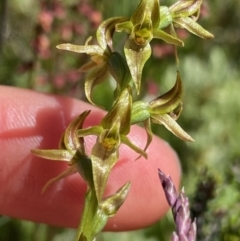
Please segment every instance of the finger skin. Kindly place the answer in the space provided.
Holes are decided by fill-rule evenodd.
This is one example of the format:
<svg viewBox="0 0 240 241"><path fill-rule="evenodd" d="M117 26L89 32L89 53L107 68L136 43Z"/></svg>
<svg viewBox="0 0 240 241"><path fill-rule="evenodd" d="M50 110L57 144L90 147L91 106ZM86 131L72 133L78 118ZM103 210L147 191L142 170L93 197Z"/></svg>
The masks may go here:
<svg viewBox="0 0 240 241"><path fill-rule="evenodd" d="M41 194L41 190L47 181L64 171L69 166L64 162L55 162L35 157L29 151L35 148L52 149L57 148L62 133L71 120L85 110L92 110L85 123L84 127L95 125L99 123L105 112L78 100L70 98L44 94L22 89L0 86L0 210L0 214L9 216L58 226L76 228L78 225L83 207L86 185L79 175L75 174L59 181L48 188L45 193ZM168 206L158 178L158 168L170 175L178 188L181 172L177 156L168 144L155 136L147 151L148 159L141 158L135 162L134 159L139 156L127 146L122 145L120 149L120 159L114 167L110 175L105 195L110 195L127 182L131 180L131 187L125 202L116 215L108 221L105 230L117 231L137 229L152 224L167 212ZM137 126L132 126L129 138L140 147L144 147L146 140L145 130ZM95 136L90 136L84 139L89 152L95 140Z"/></svg>

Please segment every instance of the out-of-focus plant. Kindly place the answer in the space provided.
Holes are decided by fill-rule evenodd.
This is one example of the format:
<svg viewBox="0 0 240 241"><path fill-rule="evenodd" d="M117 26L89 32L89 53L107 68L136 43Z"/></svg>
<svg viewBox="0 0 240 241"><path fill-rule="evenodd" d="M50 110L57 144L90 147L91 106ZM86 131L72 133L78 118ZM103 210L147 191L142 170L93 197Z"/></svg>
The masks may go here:
<svg viewBox="0 0 240 241"><path fill-rule="evenodd" d="M91 111L85 111L69 124L60 142L59 149L55 150L46 150L36 149L31 152L38 156L52 160L69 162L70 168L47 183L44 189L53 182L73 173L78 172L86 182L88 187L85 200L85 204L80 224L77 232L76 241L94 240L96 236L104 227L109 217L114 216L127 197L130 187L130 181L108 197L103 197L109 175L119 156L119 148L122 144L126 144L141 156L147 157L146 150L152 139L151 122L163 125L178 137L186 141L194 141L176 122L182 111L182 81L178 70L176 83L167 93L149 102L140 101L134 102L133 97L134 86L137 94L139 94L142 80L142 71L151 54L151 47L150 43L153 38L161 39L170 44L183 47L183 41L178 38L174 29L179 27L187 30L203 38L212 38L213 36L196 23L202 2L198 0L181 0L168 8L161 6L158 0L141 0L137 8L130 18L126 17L118 17L110 18L102 22L98 28L96 34L97 44L90 44L91 38L86 41L85 45L79 46L68 43L57 45L58 49L91 55L91 61L82 66L80 70L88 73L85 83L85 92L88 100L93 104L92 95L93 88L106 80L106 75L111 74L116 83L112 106L99 125L83 129L84 120ZM174 209L176 221L180 227L173 236L173 240L195 240L195 224L187 232L182 225L187 222L189 215L187 211L188 205L183 193L177 198L176 190L173 195L176 199L176 203L170 202ZM129 140L127 136L130 130L130 126L143 121L148 135L146 147L142 150ZM113 36L117 32L125 31L129 36L124 46L124 52L125 58L119 53L115 51L113 43ZM96 142L89 154L85 152L84 138L89 135L97 136ZM182 215L182 212L186 214L186 221ZM164 31L169 27L170 31ZM184 235L182 230L186 231Z"/></svg>

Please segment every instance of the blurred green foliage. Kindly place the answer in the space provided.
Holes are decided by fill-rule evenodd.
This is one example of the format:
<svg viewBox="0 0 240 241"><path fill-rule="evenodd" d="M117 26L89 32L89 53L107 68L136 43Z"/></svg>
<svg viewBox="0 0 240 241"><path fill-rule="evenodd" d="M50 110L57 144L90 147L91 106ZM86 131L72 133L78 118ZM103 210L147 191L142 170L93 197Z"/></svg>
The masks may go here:
<svg viewBox="0 0 240 241"><path fill-rule="evenodd" d="M184 86L184 109L178 123L195 139L195 143L184 143L160 126L154 126L154 132L169 142L177 152L182 162L183 182L187 195L190 196L193 213L197 214L199 227L198 236L198 241L238 241L240 236L240 150L239 146L240 136L240 101L239 97L240 85L240 30L239 26L240 18L240 2L232 0L220 2L216 0L209 1L205 0L200 21L203 26L215 35L215 40L206 41L183 32L184 41L186 47L179 49L180 68ZM130 15L137 5L138 1L123 0L116 2L109 0L76 1L56 1L2 0L0 4L0 19L2 28L0 46L0 84L32 89L45 92L63 94L85 99L82 89L82 80L85 76L75 71L85 62L86 56L81 56L56 50L54 46L65 41L81 45L89 35L93 35L98 23L103 19L113 16ZM147 98L164 92L173 86L175 80L176 70L173 52L162 43L153 41L154 48L153 55L144 68L141 98ZM56 228L41 224L35 224L31 222L12 219L2 216L0 220L0 240L50 241L72 240L74 230ZM100 235L98 241L119 240L132 240L167 241L174 228L170 214L150 228L139 231L115 234L108 233ZM45 4L53 11L54 6L61 3L61 8L52 20L51 31L45 31L40 23L39 16L44 7L40 3ZM103 84L94 97L99 104L108 108L109 100L112 96L113 86ZM117 45L121 45L124 41L124 35L118 33L115 39ZM161 0L161 5L168 5L174 1ZM84 15L88 6L92 15ZM46 37L39 42L39 35ZM204 200L205 204L200 203L196 200ZM39 43L43 49L36 47ZM5 10L3 4L7 2Z"/></svg>

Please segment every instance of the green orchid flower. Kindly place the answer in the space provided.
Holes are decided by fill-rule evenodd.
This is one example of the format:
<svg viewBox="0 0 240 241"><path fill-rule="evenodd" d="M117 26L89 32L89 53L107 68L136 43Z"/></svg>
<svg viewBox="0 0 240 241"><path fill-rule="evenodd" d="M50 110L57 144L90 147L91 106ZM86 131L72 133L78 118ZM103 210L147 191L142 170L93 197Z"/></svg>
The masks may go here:
<svg viewBox="0 0 240 241"><path fill-rule="evenodd" d="M57 45L58 49L70 51L78 53L83 53L87 54L91 56L91 60L80 68L79 71L84 72L90 71L85 81L85 92L86 96L90 103L95 105L92 99L92 91L95 86L101 83L107 79L108 69L108 59L112 51L112 40L113 34L115 30L115 23L121 23L127 19L123 17L116 17L108 19L101 24L98 28L96 33L97 43L99 44L93 45L89 44L92 38L90 37L83 46L75 45L68 43Z"/></svg>
<svg viewBox="0 0 240 241"><path fill-rule="evenodd" d="M96 175L93 168L96 164L96 160L92 161L86 154L85 150L83 137L78 137L78 130L81 130L85 119L89 115L90 111L85 111L70 123L61 139L58 149L47 150L37 149L32 150L33 154L40 157L56 161L67 161L69 164L69 168L56 177L47 182L43 189L43 192L53 183L69 175L79 172L88 185L86 196L86 201L84 207L81 221L76 236L76 241L83 240L93 240L96 235L101 231L106 224L109 217L114 216L126 199L130 186L130 182L126 183L115 192L109 196L104 198L101 200L97 199L95 188L93 175ZM107 150L111 150L110 146L115 146L110 140L104 140ZM98 149L97 152L102 150ZM100 182L100 179L96 180ZM101 186L102 182L99 183ZM95 144L95 149L97 148Z"/></svg>
<svg viewBox="0 0 240 241"><path fill-rule="evenodd" d="M183 28L196 35L202 38L206 39L210 39L214 37L211 33L206 30L200 25L196 22L198 20L200 13L200 11L203 0L179 0L174 4L168 8L169 7L162 6L160 9L160 14L161 18L159 28L161 29L170 26L170 32L173 36L177 36L176 35L174 28Z"/></svg>
<svg viewBox="0 0 240 241"><path fill-rule="evenodd" d="M151 55L151 48L149 42L154 38L160 39L168 43L180 46L184 45L182 41L174 36L170 35L159 28L160 20L160 11L159 0L141 0L136 10L130 19L124 22L116 24L116 31L120 32L124 31L129 34L129 38L125 44L124 49L125 54L128 66L129 66L130 72L138 94L140 93L142 71L145 64Z"/></svg>
<svg viewBox="0 0 240 241"><path fill-rule="evenodd" d="M128 87L124 89L112 108L105 117L101 121L100 125L78 130L76 134L80 137L84 137L88 135L93 135L97 136L96 142L92 149L91 155L93 174L94 186L96 193L97 198L99 202L101 202L104 192L110 171L115 164L119 158L119 148L121 144L125 144L139 154L147 158L146 153L141 149L132 143L127 136L130 130L130 123L132 102L132 98L131 89Z"/></svg>
<svg viewBox="0 0 240 241"><path fill-rule="evenodd" d="M148 103L143 101L138 101L133 103L132 113L131 118L131 124L139 123L144 122L145 127L147 134L147 141L144 152L152 141L153 134L151 130L151 123L162 124L170 131L179 138L185 141L194 141L191 136L186 133L177 123L176 121L180 115L182 110L182 104L181 100L182 92L182 82L178 71L176 82L173 88L166 93Z"/></svg>
<svg viewBox="0 0 240 241"><path fill-rule="evenodd" d="M93 187L92 166L91 161L87 155L86 155L84 143L84 139L77 136L77 131L79 128L81 129L85 119L91 111L85 111L72 121L66 129L63 135L59 145L59 149L52 149L48 150L40 149L34 149L30 151L35 155L47 159L55 161L65 161L69 163L69 168L67 169L58 176L54 178L47 182L43 189L43 193L47 188L48 186L55 182L59 180L75 173L79 172L83 179L87 182L90 187Z"/></svg>

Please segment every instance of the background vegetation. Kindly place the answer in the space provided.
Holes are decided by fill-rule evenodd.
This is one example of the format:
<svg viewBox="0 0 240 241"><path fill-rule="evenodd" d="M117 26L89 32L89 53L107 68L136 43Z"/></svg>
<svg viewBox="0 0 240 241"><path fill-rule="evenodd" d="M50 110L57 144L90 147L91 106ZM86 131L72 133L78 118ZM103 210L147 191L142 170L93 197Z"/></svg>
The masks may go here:
<svg viewBox="0 0 240 241"><path fill-rule="evenodd" d="M184 143L160 126L154 127L155 133L168 141L178 153L182 162L183 174L182 184L191 200L192 214L198 218L198 241L238 241L240 237L240 150L239 146L240 138L240 25L240 2L233 0L225 1L205 0L202 11L200 22L204 27L215 35L215 39L208 41L200 39L185 32L181 32L186 47L179 50L181 74L184 84L184 110L179 120L180 125L195 139L195 143ZM125 0L114 1L110 0L74 0L62 1L0 0L0 84L33 89L39 91L72 96L77 98L84 99L83 86L84 75L76 71L85 62L86 56L56 50L55 46L60 43L69 42L82 45L89 35L93 35L101 20L113 16L130 15L138 4L138 0L131 1ZM172 86L175 79L176 68L172 48L159 41L153 41L153 55L144 68L141 98L148 98L164 92ZM2 216L0 216L0 241L12 240L17 241L51 241L72 240L74 236L74 230L57 228ZM174 228L170 214L163 219L145 230L117 234L107 233L99 235L99 241L118 240L130 240L167 241ZM97 102L108 108L109 98L112 98L112 85L103 84L100 91L93 95ZM115 38L116 46L121 45L124 41L124 35L117 34ZM161 5L168 5L174 1L162 0Z"/></svg>

